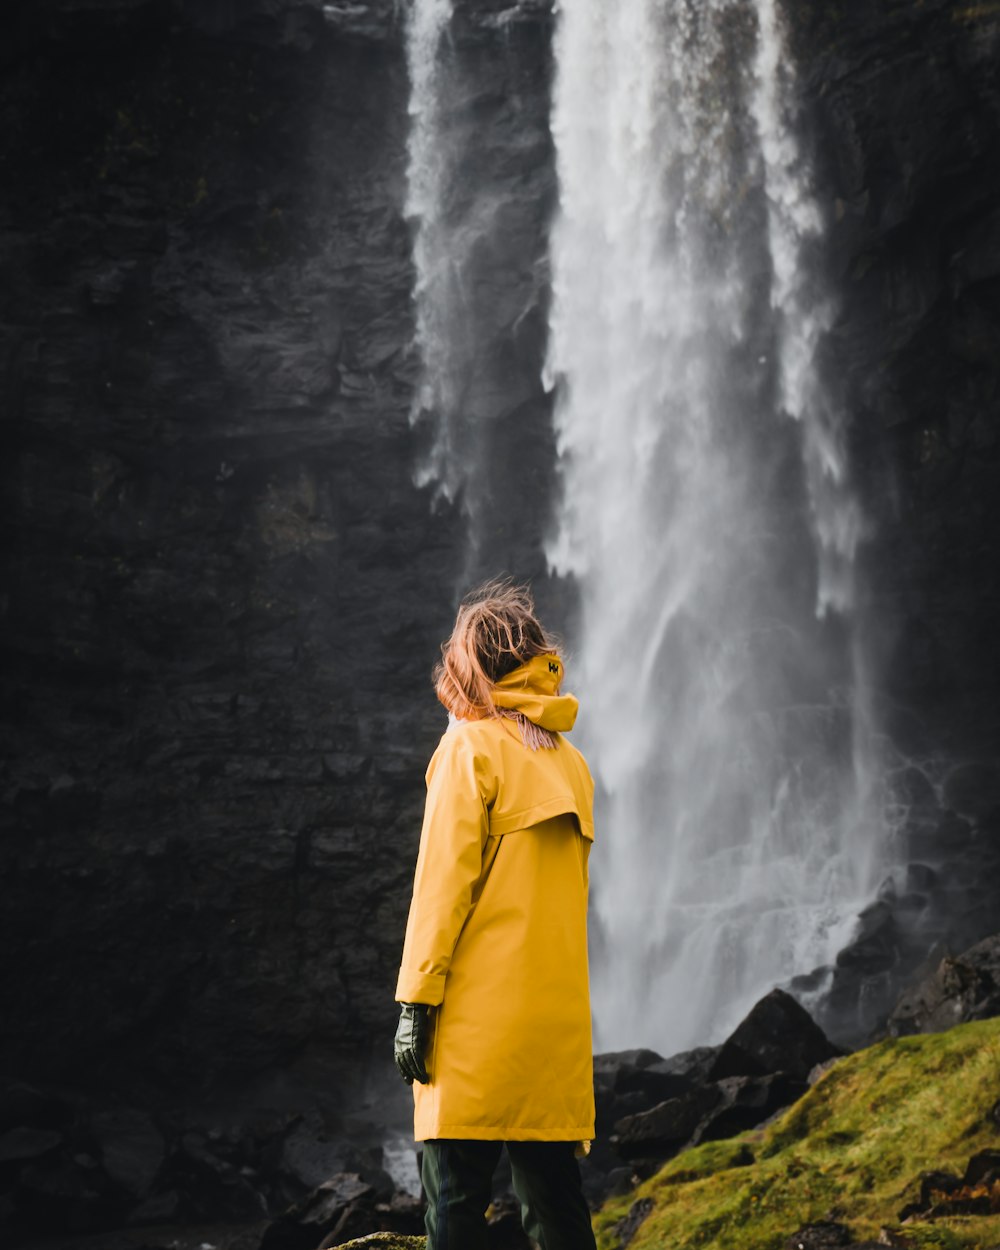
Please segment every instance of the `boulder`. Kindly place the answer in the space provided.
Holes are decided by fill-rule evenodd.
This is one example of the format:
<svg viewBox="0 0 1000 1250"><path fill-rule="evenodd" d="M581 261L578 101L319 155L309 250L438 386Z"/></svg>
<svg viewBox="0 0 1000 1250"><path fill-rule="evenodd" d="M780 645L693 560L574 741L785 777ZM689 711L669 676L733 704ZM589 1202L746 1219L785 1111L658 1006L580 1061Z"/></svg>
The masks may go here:
<svg viewBox="0 0 1000 1250"><path fill-rule="evenodd" d="M623 1096L636 1092L652 1103L675 1097L681 1096L689 1091L696 1083L692 1077L670 1069L665 1060L636 1072L622 1075L616 1091Z"/></svg>
<svg viewBox="0 0 1000 1250"><path fill-rule="evenodd" d="M647 1197L634 1202L625 1216L615 1223L612 1231L617 1240L618 1250L624 1250L631 1243L642 1224L654 1208L655 1204L652 1198Z"/></svg>
<svg viewBox="0 0 1000 1250"><path fill-rule="evenodd" d="M185 1215L189 1219L259 1219L268 1214L266 1199L235 1163L223 1157L206 1135L195 1131L184 1134L164 1168L166 1186L178 1190L182 1196Z"/></svg>
<svg viewBox="0 0 1000 1250"><path fill-rule="evenodd" d="M944 1031L958 1024L1000 1014L1000 933L980 941L960 955L942 959L936 970L899 998L888 1019L887 1031L893 1037Z"/></svg>
<svg viewBox="0 0 1000 1250"><path fill-rule="evenodd" d="M47 1154L63 1143L64 1139L62 1134L50 1129L42 1129L23 1126L6 1131L0 1138L0 1164L25 1161Z"/></svg>
<svg viewBox="0 0 1000 1250"><path fill-rule="evenodd" d="M605 1053L594 1057L595 1085L603 1089L609 1089L617 1096L639 1093L651 1104L683 1094L692 1087L693 1078L684 1068L684 1055L667 1060L652 1050L640 1049L621 1052Z"/></svg>
<svg viewBox="0 0 1000 1250"><path fill-rule="evenodd" d="M73 1119L75 1111L71 1103L62 1096L24 1084L12 1084L0 1093L0 1134L14 1127L26 1127L42 1129L61 1128Z"/></svg>
<svg viewBox="0 0 1000 1250"><path fill-rule="evenodd" d="M868 975L885 972L897 965L899 958L898 932L894 909L895 897L881 899L865 908L859 915L859 927L851 942L836 955L837 968L845 968Z"/></svg>
<svg viewBox="0 0 1000 1250"><path fill-rule="evenodd" d="M149 1114L133 1109L117 1109L100 1113L92 1118L91 1129L100 1149L100 1160L104 1171L113 1181L135 1197L141 1198L148 1192L166 1157L166 1142Z"/></svg>
<svg viewBox="0 0 1000 1250"><path fill-rule="evenodd" d="M424 1229L422 1207L419 1200L408 1195L396 1194L387 1202L379 1201L376 1189L356 1173L341 1173L329 1178L299 1202L292 1205L264 1229L259 1250L315 1250L319 1247L338 1246L352 1239L374 1233L416 1235Z"/></svg>
<svg viewBox="0 0 1000 1250"><path fill-rule="evenodd" d="M348 1210L361 1204L374 1208L375 1191L355 1173L340 1173L326 1180L305 1198L285 1211L267 1227L261 1242L261 1250L313 1250L342 1223ZM365 1231L376 1231L370 1225Z"/></svg>
<svg viewBox="0 0 1000 1250"><path fill-rule="evenodd" d="M15 1203L22 1227L30 1227L34 1235L41 1231L71 1231L79 1233L99 1228L106 1222L113 1208L101 1188L99 1176L94 1177L70 1161L57 1156L34 1159L20 1171L14 1193Z"/></svg>
<svg viewBox="0 0 1000 1250"><path fill-rule="evenodd" d="M972 1187L963 1185L960 1189L939 1198L924 1214L924 1218L929 1219L950 1218L956 1216L980 1216L1000 1214L1000 1181L988 1184L982 1183Z"/></svg>
<svg viewBox="0 0 1000 1250"><path fill-rule="evenodd" d="M836 1222L821 1221L804 1225L784 1243L783 1250L885 1250L884 1243L871 1241L855 1242L847 1226Z"/></svg>
<svg viewBox="0 0 1000 1250"><path fill-rule="evenodd" d="M183 1213L183 1197L177 1190L170 1189L148 1197L129 1212L127 1219L128 1224L134 1226L163 1225L179 1221Z"/></svg>
<svg viewBox="0 0 1000 1250"><path fill-rule="evenodd" d="M602 1083L610 1083L617 1086L622 1073L633 1073L663 1061L663 1057L656 1052L645 1047L615 1052L606 1052L595 1054L593 1062L595 1081Z"/></svg>
<svg viewBox="0 0 1000 1250"><path fill-rule="evenodd" d="M594 1059L596 1126L598 1138L608 1134L617 1122L627 1117L645 1112L664 1101L685 1096L697 1083L687 1069L686 1055L667 1060L651 1050L642 1049L599 1054Z"/></svg>
<svg viewBox="0 0 1000 1250"><path fill-rule="evenodd" d="M721 1100L707 1112L693 1136L695 1142L729 1137L759 1125L780 1110L795 1101L807 1091L809 1083L784 1073L776 1073L763 1077L738 1076L726 1078L716 1083L715 1087L720 1091Z"/></svg>
<svg viewBox="0 0 1000 1250"><path fill-rule="evenodd" d="M915 1215L925 1212L941 1194L949 1194L958 1190L962 1184L962 1180L955 1174L941 1170L929 1170L921 1173L919 1198L903 1207L897 1215L901 1222Z"/></svg>
<svg viewBox="0 0 1000 1250"><path fill-rule="evenodd" d="M781 1072L805 1082L812 1067L843 1053L832 1044L807 1011L790 995L776 988L758 1002L722 1045L710 1065L708 1075L714 1081L733 1076L758 1076Z"/></svg>
<svg viewBox="0 0 1000 1250"><path fill-rule="evenodd" d="M962 1177L943 1171L931 1171L921 1174L919 1199L903 1207L898 1216L901 1222L914 1217L930 1219L962 1215L979 1215L1000 1213L1000 1150L986 1149L970 1157Z"/></svg>
<svg viewBox="0 0 1000 1250"><path fill-rule="evenodd" d="M1000 1181L1000 1150L988 1149L978 1153L969 1160L962 1181L964 1186L993 1185Z"/></svg>
<svg viewBox="0 0 1000 1250"><path fill-rule="evenodd" d="M696 1084L709 1080L709 1073L719 1048L715 1046L702 1046L678 1053L655 1065L651 1065L651 1070L661 1070L687 1078Z"/></svg>
<svg viewBox="0 0 1000 1250"><path fill-rule="evenodd" d="M804 1225L785 1242L783 1250L839 1250L850 1245L852 1241L852 1235L847 1225L829 1221L820 1221Z"/></svg>
<svg viewBox="0 0 1000 1250"><path fill-rule="evenodd" d="M348 1147L343 1140L338 1140L327 1132L318 1111L305 1113L290 1129L283 1139L279 1164L280 1172L306 1191L314 1190L336 1174L350 1171L345 1165Z"/></svg>
<svg viewBox="0 0 1000 1250"><path fill-rule="evenodd" d="M665 1100L647 1111L625 1117L614 1126L613 1144L623 1159L632 1159L651 1157L668 1158L691 1140L706 1116L724 1101L723 1093L717 1086L709 1085L692 1091L682 1097Z"/></svg>
<svg viewBox="0 0 1000 1250"><path fill-rule="evenodd" d="M342 1243L341 1250L426 1250L426 1238L422 1236L400 1236L390 1233L377 1233Z"/></svg>

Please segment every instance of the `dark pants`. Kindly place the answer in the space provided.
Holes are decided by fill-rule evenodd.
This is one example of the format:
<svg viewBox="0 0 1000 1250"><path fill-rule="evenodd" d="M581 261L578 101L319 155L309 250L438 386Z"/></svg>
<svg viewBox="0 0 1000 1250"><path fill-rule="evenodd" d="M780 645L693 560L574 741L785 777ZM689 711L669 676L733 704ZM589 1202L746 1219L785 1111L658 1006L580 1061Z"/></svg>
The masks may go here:
<svg viewBox="0 0 1000 1250"><path fill-rule="evenodd" d="M429 1250L487 1250L486 1211L490 1203L492 1178L504 1142L441 1139L424 1142L421 1175L427 1199L426 1224ZM589 1211L581 1189L580 1175L573 1142L506 1142L515 1192L520 1202L525 1230L544 1250L596 1250Z"/></svg>

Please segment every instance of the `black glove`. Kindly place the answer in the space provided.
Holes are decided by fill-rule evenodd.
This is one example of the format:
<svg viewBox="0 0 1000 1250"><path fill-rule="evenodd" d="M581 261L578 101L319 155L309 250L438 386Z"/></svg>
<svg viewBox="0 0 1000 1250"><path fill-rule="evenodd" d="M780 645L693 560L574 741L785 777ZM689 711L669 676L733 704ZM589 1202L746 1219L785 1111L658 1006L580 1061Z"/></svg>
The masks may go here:
<svg viewBox="0 0 1000 1250"><path fill-rule="evenodd" d="M400 1017L395 1036L394 1057L397 1068L408 1085L412 1085L414 1080L423 1084L429 1083L430 1079L425 1064L425 1054L429 1037L429 1007L425 1004L405 1004L401 1005Z"/></svg>

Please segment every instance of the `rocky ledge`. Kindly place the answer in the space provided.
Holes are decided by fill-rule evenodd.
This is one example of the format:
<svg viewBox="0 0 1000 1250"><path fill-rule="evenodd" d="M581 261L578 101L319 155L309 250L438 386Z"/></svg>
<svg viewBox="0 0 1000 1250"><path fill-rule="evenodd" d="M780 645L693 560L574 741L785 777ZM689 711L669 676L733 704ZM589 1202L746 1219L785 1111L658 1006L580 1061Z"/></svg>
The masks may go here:
<svg viewBox="0 0 1000 1250"><path fill-rule="evenodd" d="M896 1246L907 1249L1000 1245L1000 1185L997 1181L996 1058L1000 1037L1000 1020L962 1025L944 1034L889 1040L835 1062L796 1104L768 1125L734 1140L704 1143L677 1156L631 1194L609 1200L595 1218L600 1250L652 1250L667 1244L677 1250L738 1245L744 1250L828 1250L832 1247Z"/></svg>

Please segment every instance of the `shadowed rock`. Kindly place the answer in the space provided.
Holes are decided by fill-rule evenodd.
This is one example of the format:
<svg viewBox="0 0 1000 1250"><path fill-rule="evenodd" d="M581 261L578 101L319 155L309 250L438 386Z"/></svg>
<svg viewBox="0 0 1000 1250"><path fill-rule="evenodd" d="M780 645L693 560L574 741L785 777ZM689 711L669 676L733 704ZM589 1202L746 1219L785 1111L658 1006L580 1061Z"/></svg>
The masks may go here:
<svg viewBox="0 0 1000 1250"><path fill-rule="evenodd" d="M901 996L889 1018L887 1030L893 1036L940 1032L960 1023L987 1018L1000 1014L1000 934L985 939L956 957L945 957L933 972L914 988Z"/></svg>
<svg viewBox="0 0 1000 1250"><path fill-rule="evenodd" d="M647 1111L625 1117L616 1124L613 1142L618 1153L626 1160L654 1156L667 1158L692 1139L707 1114L723 1102L723 1094L717 1086L706 1086L682 1097L667 1100Z"/></svg>
<svg viewBox="0 0 1000 1250"><path fill-rule="evenodd" d="M735 1135L761 1124L776 1112L794 1102L808 1090L808 1083L782 1072L760 1077L739 1076L727 1078L715 1083L721 1094L721 1101L705 1115L694 1136L695 1141L714 1140Z"/></svg>
<svg viewBox="0 0 1000 1250"><path fill-rule="evenodd" d="M639 1229L654 1208L655 1204L652 1198L644 1198L634 1202L625 1216L614 1224L613 1235L618 1239L618 1250L624 1250L631 1243Z"/></svg>
<svg viewBox="0 0 1000 1250"><path fill-rule="evenodd" d="M709 1070L709 1078L715 1080L736 1075L762 1075L781 1072L805 1082L812 1067L844 1053L831 1043L806 1010L792 996L776 988L758 1002L721 1046Z"/></svg>
<svg viewBox="0 0 1000 1250"><path fill-rule="evenodd" d="M804 1225L785 1242L784 1250L838 1250L851 1244L852 1236L848 1227L840 1222L821 1221Z"/></svg>

